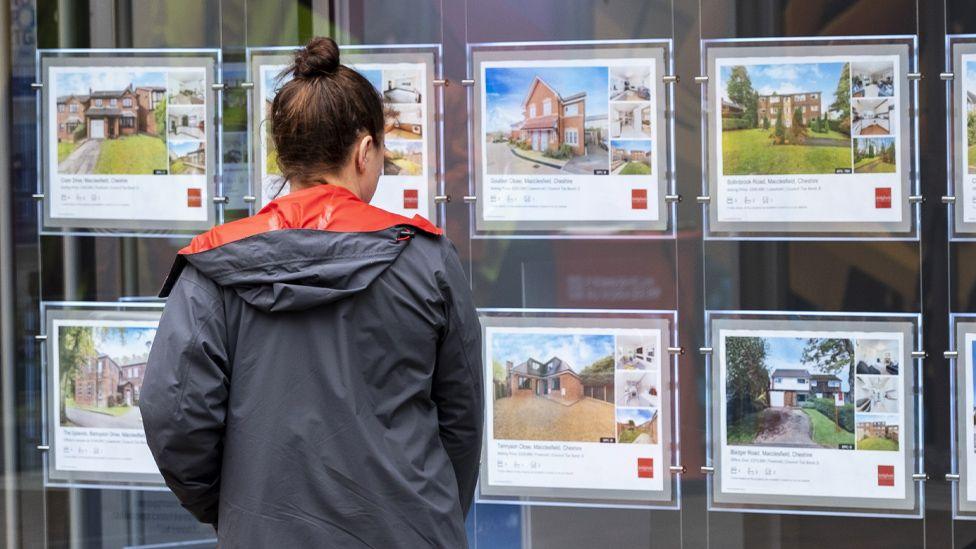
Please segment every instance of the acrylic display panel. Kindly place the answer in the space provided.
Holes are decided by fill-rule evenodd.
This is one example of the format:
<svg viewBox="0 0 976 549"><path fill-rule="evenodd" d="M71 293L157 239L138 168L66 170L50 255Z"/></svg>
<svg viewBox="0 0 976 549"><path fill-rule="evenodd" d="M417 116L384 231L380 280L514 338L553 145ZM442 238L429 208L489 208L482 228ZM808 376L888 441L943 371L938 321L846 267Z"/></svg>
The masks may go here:
<svg viewBox="0 0 976 549"><path fill-rule="evenodd" d="M947 36L947 71L954 75L948 84L948 149L950 154L948 164L948 195L956 197L950 212L951 237L955 239L972 239L976 229L976 147L976 118L972 114L976 108L976 36L970 35Z"/></svg>
<svg viewBox="0 0 976 549"><path fill-rule="evenodd" d="M673 104L664 77L670 73L670 41L628 41L622 42L469 44L469 70L474 82L470 108L470 154L475 202L473 222L473 236L510 235L561 235L666 234L671 210L666 200L671 172L671 117L667 115Z"/></svg>
<svg viewBox="0 0 976 549"><path fill-rule="evenodd" d="M486 412L486 423L478 501L552 505L625 506L675 507L678 501L677 477L672 474L673 409L672 376L675 360L669 352L676 312L565 311L537 309L504 310L484 308L481 312Z"/></svg>
<svg viewBox="0 0 976 549"><path fill-rule="evenodd" d="M972 475L976 467L976 427L974 423L976 404L976 395L974 395L974 384L976 380L973 369L976 346L976 315L968 314L955 314L950 317L950 328L953 338L953 348L958 353L953 362L955 391L951 396L954 432L952 442L954 469L960 476L959 480L953 483L953 502L954 518L976 519L976 476Z"/></svg>
<svg viewBox="0 0 976 549"><path fill-rule="evenodd" d="M436 222L435 197L437 193L440 168L440 125L437 115L440 108L439 91L433 84L439 73L440 45L404 45L400 46L341 46L341 62L359 72L371 82L383 99L386 122L384 140L384 170L371 204L386 210L409 217L419 215ZM277 156L272 139L269 115L275 94L292 76L284 73L294 57L294 48L250 48L248 52L248 69L253 88L250 113L252 162L252 193L259 208L290 190L276 162Z"/></svg>
<svg viewBox="0 0 976 549"><path fill-rule="evenodd" d="M917 210L909 199L915 194L915 83L907 77L915 68L915 37L863 39L707 40L702 43L703 73L709 76L702 95L703 178L703 194L710 198L704 205L707 221L706 237L730 238L917 238Z"/></svg>
<svg viewBox="0 0 976 549"><path fill-rule="evenodd" d="M146 442L139 406L140 392L146 371L148 355L162 312L162 304L91 303L45 302L42 307L46 336L43 360L46 386L44 422L48 449L46 453L46 485L52 486L64 485L144 489L149 485L162 486L162 479Z"/></svg>
<svg viewBox="0 0 976 549"><path fill-rule="evenodd" d="M220 161L216 125L220 108L214 88L220 61L219 50L44 50L38 52L38 81L43 84L40 94L39 165L43 233L103 233L160 236L198 232L214 225L217 219L216 195Z"/></svg>
<svg viewBox="0 0 976 549"><path fill-rule="evenodd" d="M764 313L707 311L711 353L708 367L710 408L708 419L710 465L715 469L709 481L710 509L743 512L760 512L921 517L922 497L913 475L922 469L921 457L915 458L921 431L920 404L915 390L919 383L918 363L912 354L919 336L919 315L889 314Z"/></svg>

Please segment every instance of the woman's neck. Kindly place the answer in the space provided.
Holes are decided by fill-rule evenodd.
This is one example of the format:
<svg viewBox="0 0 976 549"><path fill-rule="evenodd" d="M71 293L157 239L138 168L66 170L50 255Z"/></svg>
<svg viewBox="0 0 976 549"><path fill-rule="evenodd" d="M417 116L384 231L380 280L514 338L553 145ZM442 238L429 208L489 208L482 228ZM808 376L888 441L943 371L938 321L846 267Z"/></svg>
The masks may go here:
<svg viewBox="0 0 976 549"><path fill-rule="evenodd" d="M290 182L290 187L292 191L298 191L314 187L314 186L327 184L346 189L357 197L363 199L359 190L359 186L355 179L347 179L337 175L329 175L309 180L295 181Z"/></svg>

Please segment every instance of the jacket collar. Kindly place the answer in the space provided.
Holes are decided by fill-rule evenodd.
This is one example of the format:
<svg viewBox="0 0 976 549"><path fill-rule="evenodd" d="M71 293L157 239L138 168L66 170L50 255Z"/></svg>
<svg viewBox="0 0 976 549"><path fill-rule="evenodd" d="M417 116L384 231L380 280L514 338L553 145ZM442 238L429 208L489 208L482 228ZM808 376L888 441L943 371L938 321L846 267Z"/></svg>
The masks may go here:
<svg viewBox="0 0 976 549"><path fill-rule="evenodd" d="M189 245L179 251L179 255L189 255L203 252L265 232L290 229L311 229L336 232L374 232L397 226L408 226L433 235L442 235L443 231L424 218L418 215L409 218L379 209L364 202L347 189L333 185L322 184L286 195L272 201L253 216L218 226L194 238Z"/></svg>

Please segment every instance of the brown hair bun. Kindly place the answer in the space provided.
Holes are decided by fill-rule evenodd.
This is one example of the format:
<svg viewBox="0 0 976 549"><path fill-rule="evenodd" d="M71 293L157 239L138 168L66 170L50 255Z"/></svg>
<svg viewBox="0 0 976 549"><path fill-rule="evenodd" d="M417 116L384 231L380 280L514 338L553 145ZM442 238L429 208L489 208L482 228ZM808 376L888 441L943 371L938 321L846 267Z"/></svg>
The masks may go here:
<svg viewBox="0 0 976 549"><path fill-rule="evenodd" d="M306 46L298 51L295 56L293 72L296 78L313 78L333 74L340 65L340 51L334 40L327 37L315 37Z"/></svg>

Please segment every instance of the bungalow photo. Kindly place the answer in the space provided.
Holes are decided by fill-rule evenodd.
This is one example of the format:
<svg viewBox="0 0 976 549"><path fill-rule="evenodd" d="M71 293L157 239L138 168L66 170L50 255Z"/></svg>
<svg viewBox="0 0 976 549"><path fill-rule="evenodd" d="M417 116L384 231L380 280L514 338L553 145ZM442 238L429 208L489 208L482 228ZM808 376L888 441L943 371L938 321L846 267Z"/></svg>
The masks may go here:
<svg viewBox="0 0 976 549"><path fill-rule="evenodd" d="M852 168L851 149L850 64L835 62L748 64L720 67L719 91L720 95L722 132L721 155L724 175L761 175L849 173Z"/></svg>
<svg viewBox="0 0 976 549"><path fill-rule="evenodd" d="M894 101L888 97L878 99L858 99L852 100L852 111L853 115L852 130L854 136L887 136L892 134L892 115L894 111Z"/></svg>
<svg viewBox="0 0 976 549"><path fill-rule="evenodd" d="M659 403L658 394L658 388L656 382L656 372L636 371L617 371L615 375L615 402L618 407L657 407Z"/></svg>
<svg viewBox="0 0 976 549"><path fill-rule="evenodd" d="M585 333L560 332L500 331L492 334L488 350L493 373L493 433L496 440L515 440L599 442L615 438L614 399L614 336Z"/></svg>
<svg viewBox="0 0 976 549"><path fill-rule="evenodd" d="M172 174L178 174L197 175L204 174L206 169L206 153L204 141L173 141L169 143L169 172Z"/></svg>
<svg viewBox="0 0 976 549"><path fill-rule="evenodd" d="M424 170L422 143L414 141L389 141L385 141L384 162L383 175L406 175L413 176L422 175Z"/></svg>
<svg viewBox="0 0 976 549"><path fill-rule="evenodd" d="M854 143L854 173L896 173L896 160L895 139L891 137L883 137L881 138L855 138Z"/></svg>
<svg viewBox="0 0 976 549"><path fill-rule="evenodd" d="M613 139L611 143L611 175L652 175L652 143L650 139L636 140L619 140Z"/></svg>
<svg viewBox="0 0 976 549"><path fill-rule="evenodd" d="M854 421L855 419L852 390L854 383L854 340L845 338L750 337L735 336L724 338L726 378L726 430L728 445L854 449Z"/></svg>
<svg viewBox="0 0 976 549"><path fill-rule="evenodd" d="M964 85L966 102L966 141L968 165L967 170L967 174L976 174L976 61L965 61L966 68Z"/></svg>
<svg viewBox="0 0 976 549"><path fill-rule="evenodd" d="M658 413L657 408L618 408L616 412L617 443L652 444L658 444L658 423L657 419Z"/></svg>
<svg viewBox="0 0 976 549"><path fill-rule="evenodd" d="M605 175L609 173L609 153L606 135L608 115L608 67L546 66L542 67L489 67L485 69L485 92L484 135L486 152L485 169L488 175L572 174Z"/></svg>
<svg viewBox="0 0 976 549"><path fill-rule="evenodd" d="M56 99L57 146L58 174L109 175L143 175L164 174L168 171L166 136L167 90L167 73L163 70L132 67L92 67L56 71L54 76L52 93Z"/></svg>
<svg viewBox="0 0 976 549"><path fill-rule="evenodd" d="M856 450L895 451L899 450L899 435L900 427L899 416L895 415L871 414L858 414L856 424Z"/></svg>
<svg viewBox="0 0 976 549"><path fill-rule="evenodd" d="M897 376L899 372L900 353L898 340L890 339L857 339L855 346L856 374L861 375L884 375Z"/></svg>
<svg viewBox="0 0 976 549"><path fill-rule="evenodd" d="M637 370L644 371L658 368L658 358L657 339L647 336L626 334L616 335L616 368L620 370Z"/></svg>
<svg viewBox="0 0 976 549"><path fill-rule="evenodd" d="M58 360L59 424L63 427L133 429L142 430L142 418L138 406L149 350L156 333L156 328L120 326L107 326L61 325L57 331Z"/></svg>
<svg viewBox="0 0 976 549"><path fill-rule="evenodd" d="M858 61L851 64L851 90L853 98L869 98L894 97L894 64L889 61Z"/></svg>
<svg viewBox="0 0 976 549"><path fill-rule="evenodd" d="M855 404L858 413L899 413L899 407L900 396L897 376L857 375L855 385Z"/></svg>

